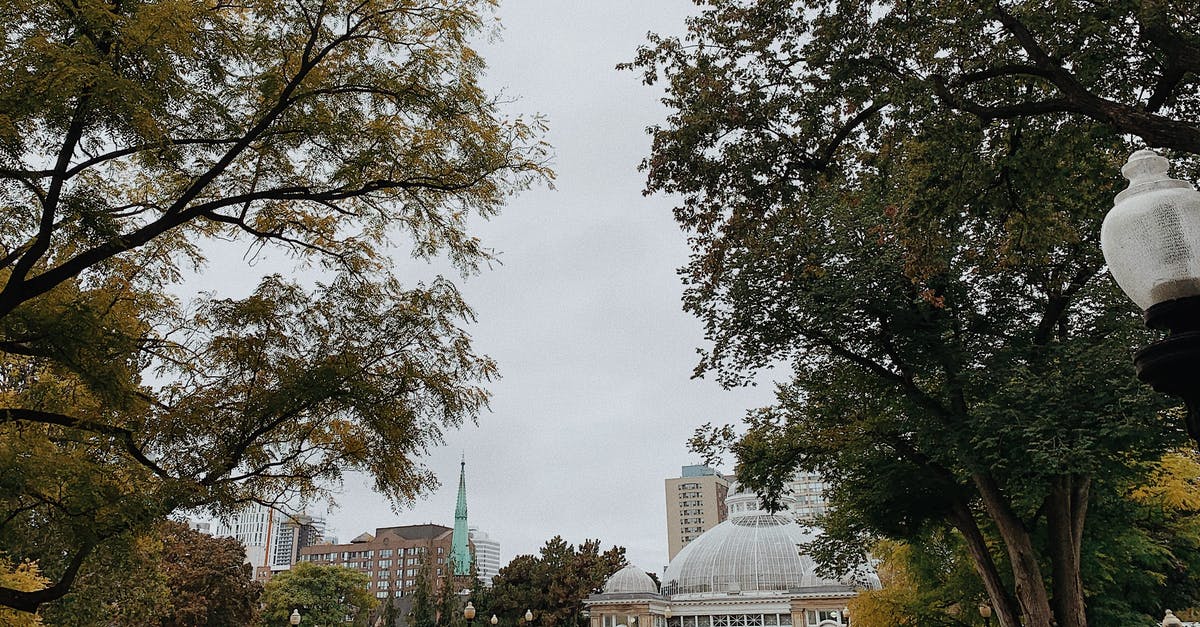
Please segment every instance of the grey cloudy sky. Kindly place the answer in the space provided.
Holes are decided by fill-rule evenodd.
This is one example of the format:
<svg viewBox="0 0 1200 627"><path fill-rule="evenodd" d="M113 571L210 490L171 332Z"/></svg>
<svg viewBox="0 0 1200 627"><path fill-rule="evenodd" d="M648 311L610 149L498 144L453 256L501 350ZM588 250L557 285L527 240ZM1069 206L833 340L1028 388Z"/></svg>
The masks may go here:
<svg viewBox="0 0 1200 627"><path fill-rule="evenodd" d="M649 31L677 34L694 6L688 0L508 0L500 5L501 39L480 46L489 67L484 84L518 99L509 110L546 115L555 152L556 189L535 189L513 198L499 218L480 224L474 233L500 252L503 265L458 283L480 318L472 330L477 349L498 361L503 378L491 385L493 410L478 423L447 434L446 443L423 460L442 480L442 488L396 514L362 476L349 476L327 525L341 542L381 526L430 522L452 525L460 453L466 455L470 521L500 541L502 562L535 551L556 533L575 544L591 537L627 547L629 560L645 569L659 571L668 561L663 480L694 461L685 442L700 423L737 421L746 409L770 402L769 386L726 391L710 380L690 380L703 337L700 323L680 310L681 285L675 271L687 260L686 241L671 217L671 198L641 196L644 177L636 168L650 147L645 128L666 116L657 88L644 87L635 73L615 71L615 64L630 59ZM245 280L241 259L215 259L193 285L212 290ZM399 260L406 283L429 277L440 268Z"/></svg>

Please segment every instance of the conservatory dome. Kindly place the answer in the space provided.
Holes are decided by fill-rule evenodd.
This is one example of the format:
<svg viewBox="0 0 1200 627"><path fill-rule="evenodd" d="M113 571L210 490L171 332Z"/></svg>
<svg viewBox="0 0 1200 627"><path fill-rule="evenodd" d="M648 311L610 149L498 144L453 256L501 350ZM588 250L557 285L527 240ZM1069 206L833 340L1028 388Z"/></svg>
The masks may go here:
<svg viewBox="0 0 1200 627"><path fill-rule="evenodd" d="M654 581L644 571L631 564L618 571L608 578L603 587L603 594L650 593L658 593L658 588Z"/></svg>
<svg viewBox="0 0 1200 627"><path fill-rule="evenodd" d="M731 486L728 500L729 519L713 527L685 546L670 563L664 577L663 592L668 595L697 595L757 592L786 592L794 589L827 586L841 586L839 582L822 578L815 574L815 563L811 557L801 553L800 546L813 540L816 535L785 514L770 514L759 507L757 497Z"/></svg>

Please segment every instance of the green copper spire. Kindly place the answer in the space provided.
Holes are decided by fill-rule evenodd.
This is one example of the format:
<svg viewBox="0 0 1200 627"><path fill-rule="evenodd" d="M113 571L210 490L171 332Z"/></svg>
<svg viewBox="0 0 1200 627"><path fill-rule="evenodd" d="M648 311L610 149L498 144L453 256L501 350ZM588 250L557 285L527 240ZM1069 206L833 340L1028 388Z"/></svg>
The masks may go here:
<svg viewBox="0 0 1200 627"><path fill-rule="evenodd" d="M467 514L465 479L465 456L460 465L460 477L455 514L455 521L452 539L451 555L454 565L454 575L459 576L469 575L471 571L472 558L469 548L469 536Z"/></svg>

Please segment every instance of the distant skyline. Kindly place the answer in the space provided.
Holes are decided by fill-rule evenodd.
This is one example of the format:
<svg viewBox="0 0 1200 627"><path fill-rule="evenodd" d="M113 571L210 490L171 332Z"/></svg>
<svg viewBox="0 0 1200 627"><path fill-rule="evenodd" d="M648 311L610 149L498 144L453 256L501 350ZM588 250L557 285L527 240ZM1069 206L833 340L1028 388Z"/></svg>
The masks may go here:
<svg viewBox="0 0 1200 627"><path fill-rule="evenodd" d="M771 403L771 386L724 391L714 381L690 379L704 341L701 323L681 310L682 286L675 270L687 262L687 242L672 217L673 198L641 195L645 177L636 168L650 150L645 128L665 118L659 88L643 86L637 73L615 71L616 64L631 59L648 32L680 33L695 6L687 0L654 1L510 0L500 5L501 37L478 48L488 65L484 86L516 101L505 108L512 113L545 115L554 149L555 189L538 188L513 197L500 215L489 222L476 220L473 233L498 252L502 264L463 281L442 263L413 262L402 241L394 247L400 279L409 284L443 273L455 280L479 318L470 328L477 350L498 361L502 378L491 385L492 407L478 422L447 433L445 445L431 452L422 462L441 479L441 488L398 513L370 489L369 478L349 475L326 524L342 542L379 527L432 522L452 527L460 456L465 455L469 522L499 540L502 565L518 554L534 553L557 534L574 544L590 538L626 547L631 563L657 573L668 563L663 481L699 459L687 451L686 441L703 422L738 422L746 410ZM240 253L215 258L186 288L225 291L251 287Z"/></svg>

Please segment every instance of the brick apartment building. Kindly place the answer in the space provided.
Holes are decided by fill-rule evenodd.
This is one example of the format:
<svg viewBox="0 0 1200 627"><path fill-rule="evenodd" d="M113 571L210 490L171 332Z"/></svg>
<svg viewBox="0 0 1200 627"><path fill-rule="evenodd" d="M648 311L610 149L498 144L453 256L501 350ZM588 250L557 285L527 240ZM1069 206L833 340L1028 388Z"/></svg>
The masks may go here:
<svg viewBox="0 0 1200 627"><path fill-rule="evenodd" d="M452 572L449 565L452 546L453 528L433 524L377 528L375 534L365 533L355 538L348 544L321 544L300 548L299 560L320 564L337 565L356 569L366 574L370 580L368 588L378 599L411 596L415 590L417 574L424 557L430 557L431 574L435 581L434 589L438 588Z"/></svg>

